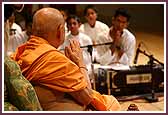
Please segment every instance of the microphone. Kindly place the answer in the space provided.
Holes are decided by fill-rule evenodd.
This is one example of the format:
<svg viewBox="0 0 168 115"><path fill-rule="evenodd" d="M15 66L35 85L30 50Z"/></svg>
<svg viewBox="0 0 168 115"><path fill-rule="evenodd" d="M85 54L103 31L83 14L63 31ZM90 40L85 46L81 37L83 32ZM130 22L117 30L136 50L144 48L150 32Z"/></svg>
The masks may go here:
<svg viewBox="0 0 168 115"><path fill-rule="evenodd" d="M138 63L137 62L140 50L140 48L141 44L139 42L138 47L136 51L136 54L134 60L134 64Z"/></svg>
<svg viewBox="0 0 168 115"><path fill-rule="evenodd" d="M105 42L107 43L94 44L92 45L80 46L80 48L89 48L90 49L95 46L95 47L99 46L108 45L113 45L115 43L111 42ZM63 50L65 49L61 49L59 50Z"/></svg>
<svg viewBox="0 0 168 115"><path fill-rule="evenodd" d="M112 42L108 42L106 43L94 44L92 45L80 46L80 48L84 48L88 47L97 46L108 45L112 45L114 43Z"/></svg>

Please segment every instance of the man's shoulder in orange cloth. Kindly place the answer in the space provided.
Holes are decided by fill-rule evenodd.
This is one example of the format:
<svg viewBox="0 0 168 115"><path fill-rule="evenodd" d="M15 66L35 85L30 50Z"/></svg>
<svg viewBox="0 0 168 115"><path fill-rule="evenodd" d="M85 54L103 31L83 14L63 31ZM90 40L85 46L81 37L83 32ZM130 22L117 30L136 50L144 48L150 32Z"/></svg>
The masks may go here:
<svg viewBox="0 0 168 115"><path fill-rule="evenodd" d="M41 85L50 88L50 89L59 91L64 92L69 92L78 91L83 89L87 87L87 84L82 73L80 71L79 67L71 61L64 55L55 48L52 46L45 40L39 37L33 36L31 36L30 40L26 43L19 47L16 52L12 57L15 61L17 61L21 68L23 74L32 84L37 85ZM107 110L119 110L120 106L117 100L112 96L102 95L96 91L93 90L92 94L93 98L91 102L92 105L98 110L106 111Z"/></svg>
<svg viewBox="0 0 168 115"><path fill-rule="evenodd" d="M86 83L77 65L75 64L67 58L55 48L52 46L45 40L39 37L33 36L31 36L30 40L25 44L19 47L16 52L12 57L15 61L17 61L21 68L23 75L33 84L41 84L43 85L59 91L65 92L69 92L78 90L82 89L86 87Z"/></svg>

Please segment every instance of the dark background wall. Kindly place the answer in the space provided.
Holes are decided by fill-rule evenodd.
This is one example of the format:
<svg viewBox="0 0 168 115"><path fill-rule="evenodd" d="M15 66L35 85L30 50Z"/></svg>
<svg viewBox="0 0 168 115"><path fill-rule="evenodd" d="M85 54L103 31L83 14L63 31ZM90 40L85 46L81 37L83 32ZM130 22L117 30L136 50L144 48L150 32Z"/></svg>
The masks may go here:
<svg viewBox="0 0 168 115"><path fill-rule="evenodd" d="M94 6L96 6L99 12L98 16L98 20L99 19L104 22L110 26L111 26L111 19L114 14L115 10L120 7L123 7L128 9L132 17L131 18L129 28L132 32L140 31L156 33L163 33L164 31L164 5L162 4L98 4ZM81 16L83 15L83 11L86 5L84 4L80 5L77 5L76 7L77 13L80 17Z"/></svg>
<svg viewBox="0 0 168 115"><path fill-rule="evenodd" d="M164 5L162 4L93 4L97 7L98 11L98 20L99 20L105 23L110 27L111 26L111 22L112 16L113 16L116 9L120 7L123 7L128 9L131 15L132 16L130 21L129 30L133 32L134 33L138 32L136 31L149 32L155 34L162 34L163 36L164 28ZM85 20L83 13L84 9L87 5L88 4L44 4L34 4L30 7L30 6L25 5L25 8L31 8L33 14L33 11L35 11L40 8L45 7L49 7L47 6L53 7L58 9L62 8L66 10L67 8L70 13L77 14L81 19L83 23ZM27 9L29 10L31 9ZM25 11L24 13L26 13Z"/></svg>

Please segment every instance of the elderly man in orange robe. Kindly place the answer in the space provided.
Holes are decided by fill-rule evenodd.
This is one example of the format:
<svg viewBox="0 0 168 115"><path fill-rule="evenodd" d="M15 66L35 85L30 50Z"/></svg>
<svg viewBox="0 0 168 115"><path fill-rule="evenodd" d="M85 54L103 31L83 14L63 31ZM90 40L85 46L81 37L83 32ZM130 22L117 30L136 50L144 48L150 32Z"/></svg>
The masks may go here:
<svg viewBox="0 0 168 115"><path fill-rule="evenodd" d="M109 111L113 111L120 110L120 105L117 100L113 96L109 95L102 95L98 92L92 89L87 73L86 65L83 62L82 51L80 48L79 42L75 41L70 41L70 45L65 48L65 55L58 51L57 49L64 41L64 20L62 15L57 9L51 8L42 8L36 12L33 18L33 22L32 29L33 34L27 42L18 48L13 57L14 60L17 61L21 68L23 74L33 85L35 89L39 99L41 105L43 110L50 111L76 111L92 110Z"/></svg>

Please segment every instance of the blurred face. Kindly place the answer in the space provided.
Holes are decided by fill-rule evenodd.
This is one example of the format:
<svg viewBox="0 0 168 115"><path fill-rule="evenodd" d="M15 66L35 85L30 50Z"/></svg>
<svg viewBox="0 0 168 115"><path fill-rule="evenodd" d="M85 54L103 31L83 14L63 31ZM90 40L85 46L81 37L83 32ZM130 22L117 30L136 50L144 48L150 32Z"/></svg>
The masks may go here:
<svg viewBox="0 0 168 115"><path fill-rule="evenodd" d="M94 26L97 18L97 16L96 12L92 9L88 9L86 14L86 18L87 20L90 25L90 26Z"/></svg>
<svg viewBox="0 0 168 115"><path fill-rule="evenodd" d="M67 24L68 28L71 32L72 35L76 35L80 32L78 30L80 26L80 25L77 20L73 19L72 17L68 22Z"/></svg>
<svg viewBox="0 0 168 115"><path fill-rule="evenodd" d="M127 28L128 24L127 17L125 17L121 15L120 15L115 18L114 19L114 24L113 22L114 26L114 27L116 30L123 31L124 28Z"/></svg>

